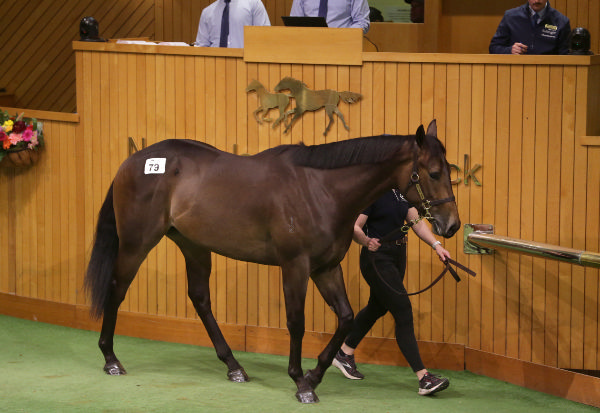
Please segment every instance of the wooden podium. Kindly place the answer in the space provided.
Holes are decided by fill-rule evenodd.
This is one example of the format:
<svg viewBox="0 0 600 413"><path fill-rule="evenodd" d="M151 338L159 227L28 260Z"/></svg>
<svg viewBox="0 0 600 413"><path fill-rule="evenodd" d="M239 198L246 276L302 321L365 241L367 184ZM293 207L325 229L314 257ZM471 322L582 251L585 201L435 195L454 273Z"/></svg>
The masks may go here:
<svg viewBox="0 0 600 413"><path fill-rule="evenodd" d="M245 26L244 31L244 61L251 62L344 65L362 65L362 55L363 49L362 30L357 28L290 27L280 26Z"/></svg>

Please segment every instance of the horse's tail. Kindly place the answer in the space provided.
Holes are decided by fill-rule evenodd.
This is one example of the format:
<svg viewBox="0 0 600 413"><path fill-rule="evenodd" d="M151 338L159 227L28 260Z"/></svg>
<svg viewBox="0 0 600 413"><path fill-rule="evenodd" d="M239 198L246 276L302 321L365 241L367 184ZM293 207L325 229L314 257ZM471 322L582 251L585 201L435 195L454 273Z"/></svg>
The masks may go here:
<svg viewBox="0 0 600 413"><path fill-rule="evenodd" d="M85 278L85 289L88 293L91 299L91 306L90 313L93 318L98 319L103 315L105 306L109 296L112 277L119 246L119 240L117 232L115 214L113 203L113 185L111 184L98 216L95 238Z"/></svg>
<svg viewBox="0 0 600 413"><path fill-rule="evenodd" d="M356 102L362 98L362 94L346 91L342 91L344 92L339 92L339 95L341 99L345 102L350 104Z"/></svg>

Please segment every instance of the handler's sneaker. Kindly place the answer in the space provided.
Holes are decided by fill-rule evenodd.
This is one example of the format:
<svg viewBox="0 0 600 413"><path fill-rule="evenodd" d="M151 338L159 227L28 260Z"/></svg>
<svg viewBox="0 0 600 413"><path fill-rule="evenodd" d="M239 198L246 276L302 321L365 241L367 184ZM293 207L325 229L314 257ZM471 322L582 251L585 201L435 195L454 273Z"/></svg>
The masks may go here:
<svg viewBox="0 0 600 413"><path fill-rule="evenodd" d="M419 382L419 394L422 396L427 396L425 395L436 393L445 389L447 389L451 382L447 378L443 377L427 372Z"/></svg>
<svg viewBox="0 0 600 413"><path fill-rule="evenodd" d="M331 364L341 370L344 375L349 379L360 380L364 378L364 375L359 372L356 367L353 355L340 354L339 350Z"/></svg>
<svg viewBox="0 0 600 413"><path fill-rule="evenodd" d="M431 374L428 371L419 382L419 395L429 395L441 391L445 389L449 386L449 380L440 376Z"/></svg>

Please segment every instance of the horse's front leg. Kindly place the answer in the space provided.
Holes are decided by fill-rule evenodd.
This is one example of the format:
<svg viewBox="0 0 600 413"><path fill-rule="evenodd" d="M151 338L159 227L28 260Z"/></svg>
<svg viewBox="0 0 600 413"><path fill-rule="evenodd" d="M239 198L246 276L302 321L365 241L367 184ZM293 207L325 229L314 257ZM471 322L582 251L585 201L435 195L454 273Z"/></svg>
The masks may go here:
<svg viewBox="0 0 600 413"><path fill-rule="evenodd" d="M306 403L315 403L319 401L310 382L308 382L304 376L301 364L302 350L302 342L305 330L305 317L304 312L309 270L307 265L291 265L287 266L282 266L282 273L283 287L286 309L287 325L290 336L290 349L288 371L289 376L294 380L298 389L296 395L299 402Z"/></svg>
<svg viewBox="0 0 600 413"><path fill-rule="evenodd" d="M253 113L254 116L256 120L259 124L262 124L262 121L258 114L263 111L263 107L261 106L259 106ZM264 113L263 116L264 118Z"/></svg>
<svg viewBox="0 0 600 413"><path fill-rule="evenodd" d="M302 115L303 111L301 111L297 108L295 108L291 110L286 112L285 115L286 119L289 115L294 115L288 124L286 124L286 128L284 129L284 133L288 133L287 132L295 121L298 118ZM285 124L285 119L284 122Z"/></svg>
<svg viewBox="0 0 600 413"><path fill-rule="evenodd" d="M336 354L350 330L353 322L353 311L349 303L346 292L341 267L339 264L329 271L325 271L313 274L312 278L324 299L327 304L333 309L338 318L338 326L331 340L318 357L317 365L314 369L307 372L305 377L313 389L320 383L327 369L331 364Z"/></svg>

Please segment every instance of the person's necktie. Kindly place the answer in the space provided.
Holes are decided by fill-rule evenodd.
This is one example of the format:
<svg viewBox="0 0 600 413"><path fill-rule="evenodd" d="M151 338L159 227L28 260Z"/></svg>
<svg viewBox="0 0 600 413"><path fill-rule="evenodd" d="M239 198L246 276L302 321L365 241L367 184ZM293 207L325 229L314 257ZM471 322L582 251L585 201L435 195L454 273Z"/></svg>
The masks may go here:
<svg viewBox="0 0 600 413"><path fill-rule="evenodd" d="M231 0L225 0L225 7L223 11L221 25L220 43L219 46L222 47L227 47L228 43L229 27L229 4Z"/></svg>
<svg viewBox="0 0 600 413"><path fill-rule="evenodd" d="M535 28L537 25L538 21L538 17L539 17L537 13L533 13L531 17L531 23L533 28Z"/></svg>
<svg viewBox="0 0 600 413"><path fill-rule="evenodd" d="M329 0L320 0L318 16L326 18L327 16L327 1Z"/></svg>

